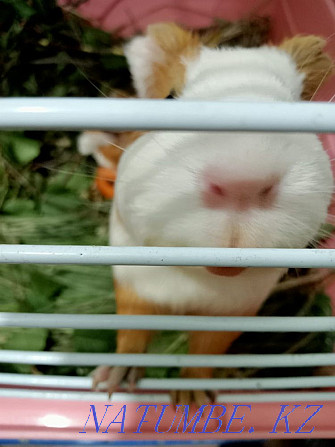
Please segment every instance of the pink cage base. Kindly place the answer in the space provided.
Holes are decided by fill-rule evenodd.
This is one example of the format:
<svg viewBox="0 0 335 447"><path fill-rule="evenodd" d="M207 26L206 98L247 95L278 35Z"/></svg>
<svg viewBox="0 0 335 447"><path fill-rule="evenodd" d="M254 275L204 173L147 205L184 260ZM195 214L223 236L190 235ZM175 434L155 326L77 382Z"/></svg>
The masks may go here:
<svg viewBox="0 0 335 447"><path fill-rule="evenodd" d="M135 433L138 429L143 413L143 408L136 412L139 405L153 405L153 402L132 402L126 404L124 433L118 433L121 429L121 424L111 424L107 433L103 433L107 428L109 424L122 408L125 402L64 401L60 400L28 399L3 398L1 402L2 411L6 409L4 414L0 417L0 439L40 439L67 440L87 442L92 441L100 442L105 441L135 441L154 440L161 441L164 446L164 441L210 441L217 440L218 444L227 440L242 439L247 440L268 439L315 438L334 438L334 424L335 402L287 402L253 403L241 403L235 414L236 418L246 415L242 421L235 419L228 428L229 421L234 411L234 404L223 404L226 408L226 413L221 418L222 424L218 433L214 433L219 426L217 421L209 422L205 429L206 433L202 433L206 419L209 413L209 408L204 412L204 416L195 428L194 433L190 433L192 425L182 434L183 421L176 432L180 416L176 420L170 431L167 434L176 411L171 406L167 409L157 429L160 433L155 433L155 427L162 409L163 404L156 402L157 414L152 407L149 411L146 420L140 428L140 433ZM90 404L95 405L97 419L100 424L106 409L105 405L114 405L107 412L98 432L92 416L85 427L90 411ZM285 410L285 415L297 405L302 405L288 416L288 431L284 420L275 424L282 405L288 405ZM61 415L63 421L66 421L66 427L51 427L47 420L49 415ZM305 409L309 405L323 405L320 411L302 428L303 422L316 411L316 407ZM212 416L220 416L222 409L218 407ZM197 409L190 409L189 422ZM122 419L122 414L115 420L119 423ZM250 410L241 405L251 405Z"/></svg>

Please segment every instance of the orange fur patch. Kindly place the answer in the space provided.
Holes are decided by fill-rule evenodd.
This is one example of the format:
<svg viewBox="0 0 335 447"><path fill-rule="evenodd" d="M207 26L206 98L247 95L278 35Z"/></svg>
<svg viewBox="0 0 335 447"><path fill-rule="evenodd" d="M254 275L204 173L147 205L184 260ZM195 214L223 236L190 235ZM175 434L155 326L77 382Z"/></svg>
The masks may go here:
<svg viewBox="0 0 335 447"><path fill-rule="evenodd" d="M115 145L113 145L113 142L103 146L99 146L99 152L107 159L116 167L123 152L122 149L125 149L131 144L138 138L146 132L140 131L127 131L125 132L115 133L111 133L112 136L115 142Z"/></svg>
<svg viewBox="0 0 335 447"><path fill-rule="evenodd" d="M333 73L334 67L334 63L330 56L324 51L326 40L320 37L312 35L308 36L296 36L292 38L284 40L279 47L288 53L289 53L295 62L299 71L305 74L304 85L303 91L301 97L305 100L311 100L320 87L328 78Z"/></svg>
<svg viewBox="0 0 335 447"><path fill-rule="evenodd" d="M120 286L115 282L115 292L117 309L117 313L122 315L151 315L156 313L155 305L140 298L134 290L129 287ZM138 353L145 352L153 331L143 330L118 330L117 341L117 353Z"/></svg>
<svg viewBox="0 0 335 447"><path fill-rule="evenodd" d="M185 30L173 23L163 23L149 26L147 30L147 35L151 37L163 52L163 60L154 62L152 69L152 74L147 87L147 97L154 98L165 98L173 91L178 94L181 92L184 85L185 73L185 66L182 59L192 59L197 55L200 48L200 43L199 36L195 33Z"/></svg>

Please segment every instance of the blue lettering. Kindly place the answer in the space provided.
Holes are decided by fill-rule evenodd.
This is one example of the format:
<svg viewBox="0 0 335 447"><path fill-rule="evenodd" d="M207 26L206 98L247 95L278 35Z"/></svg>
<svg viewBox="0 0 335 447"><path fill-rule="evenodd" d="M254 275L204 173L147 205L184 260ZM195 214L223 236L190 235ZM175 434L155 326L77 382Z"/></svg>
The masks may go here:
<svg viewBox="0 0 335 447"><path fill-rule="evenodd" d="M155 411L157 411L157 405L141 405L136 409L136 413L141 407L145 407L145 409L143 415L139 424L136 431L133 433L141 433L140 429L141 429L142 424L145 422L150 422L147 420L145 420L145 418L148 412L150 406L155 408Z"/></svg>
<svg viewBox="0 0 335 447"><path fill-rule="evenodd" d="M295 433L306 434L312 433L313 432L315 427L313 427L310 431L302 432L301 430L311 418L315 416L323 407L323 405L307 405L305 409L305 410L311 407L318 407L316 411L301 425Z"/></svg>
<svg viewBox="0 0 335 447"><path fill-rule="evenodd" d="M171 405L162 405L162 410L159 417L157 422L155 426L155 432L158 433L166 433L170 431L175 421L177 415L178 409L177 410L175 413L175 415L171 424L168 430L164 431L158 431L158 428L161 421L165 412L166 408L170 406Z"/></svg>
<svg viewBox="0 0 335 447"><path fill-rule="evenodd" d="M231 424L233 420L240 420L242 424L245 415L241 416L243 417L235 417L237 410L240 407L247 407L251 412L251 405L234 405L234 410L230 419L227 425L226 429L223 433L242 433L245 427L242 428L242 430L235 432L229 431Z"/></svg>
<svg viewBox="0 0 335 447"><path fill-rule="evenodd" d="M277 433L276 429L278 424L280 420L284 419L285 420L286 430L284 433L291 433L289 430L289 426L287 416L288 418L288 415L294 412L296 408L300 407L302 405L295 405L293 409L288 413L284 416L282 416L283 412L285 411L286 407L289 407L289 405L282 405L281 408L280 414L279 414L272 431L268 433Z"/></svg>
<svg viewBox="0 0 335 447"><path fill-rule="evenodd" d="M226 407L222 405L211 405L211 409L207 418L204 424L203 431L202 429L201 433L215 433L219 431L222 425L222 422L220 418L224 415L226 411ZM210 420L217 420L219 421L219 425L215 431L210 432L206 432L206 429L208 424ZM222 410L220 416L216 417L212 417L213 411L214 411L216 407L220 407Z"/></svg>
<svg viewBox="0 0 335 447"><path fill-rule="evenodd" d="M108 430L111 424L121 424L121 431L117 432L120 433L125 433L124 430L125 419L126 413L126 405L124 405L115 417L110 423L105 431L101 433L108 433ZM122 416L122 421L116 421L116 420L122 411L123 415Z"/></svg>
<svg viewBox="0 0 335 447"><path fill-rule="evenodd" d="M182 432L185 433L185 432L194 419L195 417L195 421L194 424L190 433L195 433L195 428L198 423L200 420L205 407L207 407L207 405L202 405L189 422L188 423L189 405L177 405L177 411L179 407L185 407L182 415L175 432L176 433L178 432L179 426L184 416L183 427Z"/></svg>
<svg viewBox="0 0 335 447"><path fill-rule="evenodd" d="M96 413L95 405L90 405L90 411L88 417L84 426L83 431L79 432L80 433L86 433L85 429L89 419L91 415L92 412L95 424L96 432L97 433L98 433L100 429L101 425L108 410L108 408L114 406L112 405L105 405L106 408L105 411L104 415L99 425Z"/></svg>

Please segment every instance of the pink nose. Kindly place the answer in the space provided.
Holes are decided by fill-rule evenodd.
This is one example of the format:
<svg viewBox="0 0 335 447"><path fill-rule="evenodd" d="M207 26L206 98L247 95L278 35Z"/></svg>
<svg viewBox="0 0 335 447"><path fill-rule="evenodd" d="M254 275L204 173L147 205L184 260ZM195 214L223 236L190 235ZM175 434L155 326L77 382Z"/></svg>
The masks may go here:
<svg viewBox="0 0 335 447"><path fill-rule="evenodd" d="M244 180L229 181L213 179L212 175L206 175L204 181L204 188L202 192L202 199L205 206L211 208L228 208L242 211L251 208L267 208L271 206L276 198L278 187L278 179L274 178L270 179Z"/></svg>

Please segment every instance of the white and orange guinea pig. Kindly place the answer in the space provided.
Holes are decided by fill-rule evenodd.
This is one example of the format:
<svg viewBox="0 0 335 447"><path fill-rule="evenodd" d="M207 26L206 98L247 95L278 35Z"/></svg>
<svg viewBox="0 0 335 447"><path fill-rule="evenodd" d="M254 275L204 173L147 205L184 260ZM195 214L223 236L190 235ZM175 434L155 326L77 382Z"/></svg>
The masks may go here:
<svg viewBox="0 0 335 447"><path fill-rule="evenodd" d="M330 161L317 136L312 134L224 132L158 132L145 133L129 146L120 160L111 217L110 242L116 246L246 247L303 248L315 237L321 224L325 222L333 188L333 182ZM280 47L270 46L249 49L237 48L210 49L202 46L197 35L169 23L149 27L146 35L135 38L124 48L138 95L143 98L164 98L173 92L177 100L249 101L256 102L297 101L310 98L332 69L332 61L323 51L324 41L316 36L296 37L286 41ZM285 271L281 268L237 268L114 266L113 273L115 282L118 312L124 314L181 314L229 316L255 315ZM226 351L239 333L208 332L190 333L189 353L194 354L220 354ZM122 330L118 333L117 353L144 353L150 338L150 331ZM133 384L137 377L135 369L99 367L94 373L94 385L106 379L109 392L113 392L124 378ZM173 394L178 403L203 403L212 398L204 391L180 391ZM182 377L212 377L212 368L187 368L182 371Z"/></svg>

